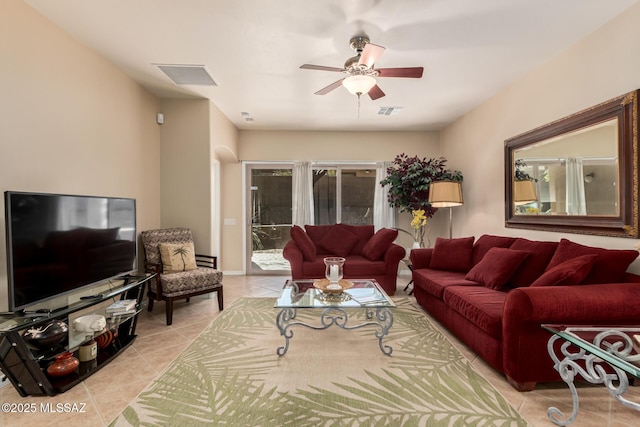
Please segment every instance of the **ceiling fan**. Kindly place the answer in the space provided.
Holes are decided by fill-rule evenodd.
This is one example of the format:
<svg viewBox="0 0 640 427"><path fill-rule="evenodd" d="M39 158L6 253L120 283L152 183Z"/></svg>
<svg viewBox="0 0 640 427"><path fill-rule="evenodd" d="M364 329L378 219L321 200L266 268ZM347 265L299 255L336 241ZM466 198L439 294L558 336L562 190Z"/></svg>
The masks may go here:
<svg viewBox="0 0 640 427"><path fill-rule="evenodd" d="M366 34L351 38L350 45L357 55L347 60L342 68L305 64L299 68L303 69L327 71L346 73L347 76L315 92L316 95L324 95L342 85L351 93L358 96L366 93L373 101L386 95L377 84L376 77L422 78L423 67L387 68L374 68L374 64L384 52L386 48L371 43Z"/></svg>

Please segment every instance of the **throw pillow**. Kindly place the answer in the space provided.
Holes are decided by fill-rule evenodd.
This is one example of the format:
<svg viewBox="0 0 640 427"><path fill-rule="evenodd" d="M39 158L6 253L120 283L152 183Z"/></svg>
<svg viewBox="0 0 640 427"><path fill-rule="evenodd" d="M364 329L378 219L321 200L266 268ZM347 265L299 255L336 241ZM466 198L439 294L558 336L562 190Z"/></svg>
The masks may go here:
<svg viewBox="0 0 640 427"><path fill-rule="evenodd" d="M561 239L557 249L546 270L548 270L570 259L583 255L588 255L593 254L598 255L590 272L584 280L585 284L599 284L614 283L622 281L625 273L630 264L639 256L638 251L634 250L617 250L600 248L581 245L565 239Z"/></svg>
<svg viewBox="0 0 640 427"><path fill-rule="evenodd" d="M488 288L498 290L505 286L512 275L524 260L530 255L528 251L515 250L507 248L491 248L484 256L481 261L477 264L466 274L465 279L477 282Z"/></svg>
<svg viewBox="0 0 640 427"><path fill-rule="evenodd" d="M290 231L290 235L293 241L303 254L303 258L308 261L313 261L316 256L316 248L312 240L302 228L294 224Z"/></svg>
<svg viewBox="0 0 640 427"><path fill-rule="evenodd" d="M321 247L329 254L345 257L349 254L352 248L357 244L359 239L358 236L353 233L345 227L340 224L335 224L317 244Z"/></svg>
<svg viewBox="0 0 640 427"><path fill-rule="evenodd" d="M398 235L398 230L385 228L381 228L368 240L363 249L362 254L363 256L371 261L375 261L381 258L386 252Z"/></svg>
<svg viewBox="0 0 640 427"><path fill-rule="evenodd" d="M467 272L471 268L474 237L450 239L437 238L431 257L429 268L439 270Z"/></svg>
<svg viewBox="0 0 640 427"><path fill-rule="evenodd" d="M510 249L529 251L531 253L518 268L509 280L509 284L514 287L524 287L529 286L539 277L544 273L546 268L554 254L558 246L558 242L540 241L533 241L519 237L510 247Z"/></svg>
<svg viewBox="0 0 640 427"><path fill-rule="evenodd" d="M546 272L530 285L531 287L565 285L578 285L585 279L591 270L598 255L593 254L589 255L583 255L569 260L557 265Z"/></svg>
<svg viewBox="0 0 640 427"><path fill-rule="evenodd" d="M499 236L483 234L474 244L473 247L472 264L476 265L490 249L494 247L507 248L511 246L517 238L511 237Z"/></svg>
<svg viewBox="0 0 640 427"><path fill-rule="evenodd" d="M188 243L159 243L159 249L163 266L163 272L168 273L185 271L197 269L195 258L194 246L192 242Z"/></svg>

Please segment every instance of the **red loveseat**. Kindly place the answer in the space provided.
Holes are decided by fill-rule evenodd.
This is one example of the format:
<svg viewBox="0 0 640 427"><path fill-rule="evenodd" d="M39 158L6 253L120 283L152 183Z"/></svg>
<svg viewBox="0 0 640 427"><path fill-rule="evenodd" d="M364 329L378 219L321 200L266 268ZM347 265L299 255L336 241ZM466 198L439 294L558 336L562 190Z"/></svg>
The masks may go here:
<svg viewBox="0 0 640 427"><path fill-rule="evenodd" d="M394 295L396 288L396 280L399 262L403 259L406 253L404 248L392 242L397 238L398 230L382 228L374 234L374 227L370 225L364 225L356 226L344 224L305 226L305 230L297 226L291 228L291 240L284 246L283 257L289 261L293 280L310 279L316 279L325 277L325 265L323 259L330 256L339 256L345 258L344 273L344 279L375 279L389 295Z"/></svg>
<svg viewBox="0 0 640 427"><path fill-rule="evenodd" d="M640 306L634 303L640 294L640 276L625 271L638 255L636 250L610 250L580 245L563 238L560 242L545 242L509 237L483 235L474 243L474 238L450 239L438 239L434 248L412 250L410 256L413 266L414 294L418 303L431 315L494 368L505 374L511 385L519 391L533 391L537 382L554 382L561 381L548 354L547 344L551 334L541 328L542 324L608 325L637 324L640 314Z"/></svg>

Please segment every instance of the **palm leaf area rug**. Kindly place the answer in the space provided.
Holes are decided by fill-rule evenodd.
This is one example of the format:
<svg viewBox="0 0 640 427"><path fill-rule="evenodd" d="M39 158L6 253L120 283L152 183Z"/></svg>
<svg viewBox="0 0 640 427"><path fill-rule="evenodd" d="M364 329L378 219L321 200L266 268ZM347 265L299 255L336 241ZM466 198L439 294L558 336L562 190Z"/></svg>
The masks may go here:
<svg viewBox="0 0 640 427"><path fill-rule="evenodd" d="M392 356L386 356L379 349L374 327L345 331L334 325L324 331L295 326L288 351L282 358L276 355L276 348L285 344L274 321L278 312L273 298L246 298L238 300L223 312L197 339L112 422L112 426L463 426L526 426L526 422L449 341L431 323L425 314L406 297L395 298L394 323L383 343L393 346ZM320 309L298 310L297 321L319 325ZM351 309L348 325L365 322L364 310Z"/></svg>

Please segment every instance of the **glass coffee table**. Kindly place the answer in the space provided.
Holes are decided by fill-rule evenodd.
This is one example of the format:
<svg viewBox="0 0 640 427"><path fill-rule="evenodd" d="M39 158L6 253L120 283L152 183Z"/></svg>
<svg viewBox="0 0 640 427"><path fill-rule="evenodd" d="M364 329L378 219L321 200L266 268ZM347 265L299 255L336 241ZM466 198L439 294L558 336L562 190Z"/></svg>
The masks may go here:
<svg viewBox="0 0 640 427"><path fill-rule="evenodd" d="M593 384L604 384L612 396L625 406L635 409L640 411L640 404L628 400L622 396L627 391L629 384L629 375L633 378L640 378L640 326L598 326L542 325L543 328L553 334L548 343L548 352L554 362L554 367L571 390L573 401L573 410L569 418L565 419L561 411L554 407L548 409L548 418L557 425L566 426L575 421L579 407L577 391L573 381L577 375Z"/></svg>
<svg viewBox="0 0 640 427"><path fill-rule="evenodd" d="M287 280L280 296L273 307L281 309L276 318L276 324L281 334L285 339L285 344L277 348L277 355L282 356L288 351L289 342L293 335L292 328L298 326L316 330L327 329L333 325L346 330L358 329L371 326L375 328L374 334L378 341L380 350L386 355L391 355L393 350L391 346L383 344L382 340L388 333L393 324L393 313L390 309L396 306L390 298L375 280L362 280L352 279L347 281L351 287L339 293L333 293L325 292L313 285L315 280ZM319 325L313 325L296 320L297 310L321 310ZM349 309L364 309L366 321L353 325L349 323Z"/></svg>

